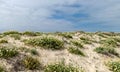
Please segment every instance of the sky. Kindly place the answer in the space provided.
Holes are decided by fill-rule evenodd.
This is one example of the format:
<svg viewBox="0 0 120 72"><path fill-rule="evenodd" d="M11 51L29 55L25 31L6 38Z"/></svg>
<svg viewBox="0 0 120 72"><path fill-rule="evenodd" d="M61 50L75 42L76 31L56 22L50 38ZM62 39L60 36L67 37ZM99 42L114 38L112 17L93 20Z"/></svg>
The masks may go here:
<svg viewBox="0 0 120 72"><path fill-rule="evenodd" d="M0 0L0 31L12 30L25 31L42 31L46 32L67 31L87 31L92 32L101 31L105 31L120 32L120 0Z"/></svg>

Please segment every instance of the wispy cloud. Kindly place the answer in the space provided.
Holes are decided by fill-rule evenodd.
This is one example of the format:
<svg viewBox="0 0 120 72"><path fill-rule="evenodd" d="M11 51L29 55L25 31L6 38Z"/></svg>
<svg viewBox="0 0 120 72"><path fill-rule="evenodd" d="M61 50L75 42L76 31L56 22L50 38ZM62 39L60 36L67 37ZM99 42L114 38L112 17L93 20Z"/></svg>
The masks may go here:
<svg viewBox="0 0 120 72"><path fill-rule="evenodd" d="M120 1L118 0L79 0L0 0L0 23L1 25L0 30L8 30L13 29L18 30L22 30L47 31L67 31L78 30L95 31L99 30L108 31L120 31L120 13Z"/></svg>

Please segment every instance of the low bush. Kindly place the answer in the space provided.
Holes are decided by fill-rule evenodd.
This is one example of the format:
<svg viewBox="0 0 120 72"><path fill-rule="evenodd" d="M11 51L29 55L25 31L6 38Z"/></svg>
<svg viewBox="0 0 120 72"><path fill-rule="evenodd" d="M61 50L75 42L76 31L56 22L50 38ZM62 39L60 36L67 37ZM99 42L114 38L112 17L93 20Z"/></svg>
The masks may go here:
<svg viewBox="0 0 120 72"><path fill-rule="evenodd" d="M36 32L38 33L27 31L22 33L23 35L32 36L36 36L41 33Z"/></svg>
<svg viewBox="0 0 120 72"><path fill-rule="evenodd" d="M12 37L16 40L20 40L21 36L18 34L11 34L10 37Z"/></svg>
<svg viewBox="0 0 120 72"><path fill-rule="evenodd" d="M116 72L120 72L120 61L110 61L112 62L108 62L107 65L111 71Z"/></svg>
<svg viewBox="0 0 120 72"><path fill-rule="evenodd" d="M55 38L51 37L43 37L41 38L35 38L27 40L25 40L25 43L31 45L36 46L40 46L46 49L54 49L52 50L62 49L64 45L64 42L61 41Z"/></svg>
<svg viewBox="0 0 120 72"><path fill-rule="evenodd" d="M17 34L21 35L22 34L16 31L7 31L9 32L4 32L3 35L8 35L13 34Z"/></svg>
<svg viewBox="0 0 120 72"><path fill-rule="evenodd" d="M82 40L80 41L86 44L91 44L91 40L87 38L81 37L80 39Z"/></svg>
<svg viewBox="0 0 120 72"><path fill-rule="evenodd" d="M14 48L10 48L2 47L0 49L0 57L3 58L8 58L16 56L18 54L18 50L17 52Z"/></svg>
<svg viewBox="0 0 120 72"><path fill-rule="evenodd" d="M86 55L78 48L72 47L71 47L67 49L69 50L68 51L73 54L84 56Z"/></svg>
<svg viewBox="0 0 120 72"><path fill-rule="evenodd" d="M36 49L31 49L30 52L32 55L38 55L38 53Z"/></svg>
<svg viewBox="0 0 120 72"><path fill-rule="evenodd" d="M96 32L98 33L94 33L101 37L106 38L107 38L107 36L100 32Z"/></svg>
<svg viewBox="0 0 120 72"><path fill-rule="evenodd" d="M111 55L111 54L119 57L119 55L115 50L114 48L109 48L103 47L99 47L97 48L93 51L97 51L95 52L100 53L106 55Z"/></svg>
<svg viewBox="0 0 120 72"><path fill-rule="evenodd" d="M80 48L83 48L83 46L80 42L76 41L72 41L73 45L74 45Z"/></svg>
<svg viewBox="0 0 120 72"><path fill-rule="evenodd" d="M108 38L105 40L100 41L100 43L107 47L117 47L118 45L116 40L112 38Z"/></svg>
<svg viewBox="0 0 120 72"><path fill-rule="evenodd" d="M74 38L71 36L73 35L71 35L67 33L58 33L58 35L62 36L68 39Z"/></svg>
<svg viewBox="0 0 120 72"><path fill-rule="evenodd" d="M4 39L2 39L1 41L0 39L0 43L8 43L8 41Z"/></svg>
<svg viewBox="0 0 120 72"><path fill-rule="evenodd" d="M74 67L70 65L66 65L63 63L54 63L56 64L51 64L46 66L44 72L85 72L83 70L79 70L79 69Z"/></svg>
<svg viewBox="0 0 120 72"><path fill-rule="evenodd" d="M37 69L39 69L41 65L38 59L28 56L26 57L22 60L22 62L23 66L28 69L32 70Z"/></svg>
<svg viewBox="0 0 120 72"><path fill-rule="evenodd" d="M4 68L0 66L0 72L5 72Z"/></svg>

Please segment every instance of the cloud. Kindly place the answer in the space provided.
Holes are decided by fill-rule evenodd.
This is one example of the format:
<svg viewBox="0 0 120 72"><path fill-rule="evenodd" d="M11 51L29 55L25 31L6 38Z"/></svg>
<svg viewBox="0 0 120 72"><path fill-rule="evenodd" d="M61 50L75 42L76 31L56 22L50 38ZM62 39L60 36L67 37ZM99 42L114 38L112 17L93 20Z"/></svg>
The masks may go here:
<svg viewBox="0 0 120 72"><path fill-rule="evenodd" d="M120 31L119 29L120 23L119 17L120 19L120 1L118 0L90 0L92 1L88 0L0 0L0 25L1 23L0 31L13 29L18 30L25 30L44 31L66 31L79 30L94 31L101 30L99 29L106 31ZM107 28L109 29L106 29Z"/></svg>

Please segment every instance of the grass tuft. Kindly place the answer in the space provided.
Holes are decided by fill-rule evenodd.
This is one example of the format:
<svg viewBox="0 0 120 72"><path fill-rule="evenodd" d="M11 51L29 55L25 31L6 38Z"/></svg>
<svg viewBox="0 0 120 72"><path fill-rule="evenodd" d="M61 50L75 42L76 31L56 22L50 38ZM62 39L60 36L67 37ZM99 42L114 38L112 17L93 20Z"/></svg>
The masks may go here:
<svg viewBox="0 0 120 72"><path fill-rule="evenodd" d="M78 48L72 47L71 47L67 49L69 50L68 51L73 54L84 56L86 55Z"/></svg>
<svg viewBox="0 0 120 72"><path fill-rule="evenodd" d="M33 32L27 31L22 33L23 35L32 36L37 36L42 34L39 32Z"/></svg>
<svg viewBox="0 0 120 72"><path fill-rule="evenodd" d="M0 57L3 58L8 58L13 57L17 55L18 55L18 50L17 52L14 48L10 48L2 47L0 49Z"/></svg>
<svg viewBox="0 0 120 72"><path fill-rule="evenodd" d="M16 31L7 31L9 32L5 32L2 34L6 36L7 35L13 34L17 34L21 35L22 34Z"/></svg>
<svg viewBox="0 0 120 72"><path fill-rule="evenodd" d="M38 55L38 53L36 49L33 49L29 52L33 55Z"/></svg>
<svg viewBox="0 0 120 72"><path fill-rule="evenodd" d="M85 72L83 70L79 70L79 69L74 67L71 65L66 65L63 63L54 63L56 64L51 64L46 66L44 72Z"/></svg>
<svg viewBox="0 0 120 72"><path fill-rule="evenodd" d="M18 34L10 34L10 37L12 37L16 40L20 40L21 38L22 37Z"/></svg>
<svg viewBox="0 0 120 72"><path fill-rule="evenodd" d="M39 69L41 64L40 63L38 60L38 59L28 56L26 57L22 60L22 65L23 63L24 67L30 70Z"/></svg>
<svg viewBox="0 0 120 72"><path fill-rule="evenodd" d="M108 62L107 65L111 71L116 72L120 72L120 61L110 61L112 62Z"/></svg>
<svg viewBox="0 0 120 72"><path fill-rule="evenodd" d="M0 66L0 72L5 72L4 68Z"/></svg>
<svg viewBox="0 0 120 72"><path fill-rule="evenodd" d="M55 38L51 37L44 37L40 38L35 38L27 40L25 40L25 43L31 45L36 46L40 46L46 49L50 49L55 50L62 49L64 44L63 42Z"/></svg>
<svg viewBox="0 0 120 72"><path fill-rule="evenodd" d="M103 47L99 47L97 48L93 51L97 51L95 52L100 53L106 55L114 55L119 57L119 55L115 50L114 48L109 48Z"/></svg>
<svg viewBox="0 0 120 72"><path fill-rule="evenodd" d="M8 43L8 41L4 39L2 39L1 41L0 39L0 43Z"/></svg>
<svg viewBox="0 0 120 72"><path fill-rule="evenodd" d="M80 48L83 48L83 46L80 42L76 41L72 41L73 45L74 45Z"/></svg>

